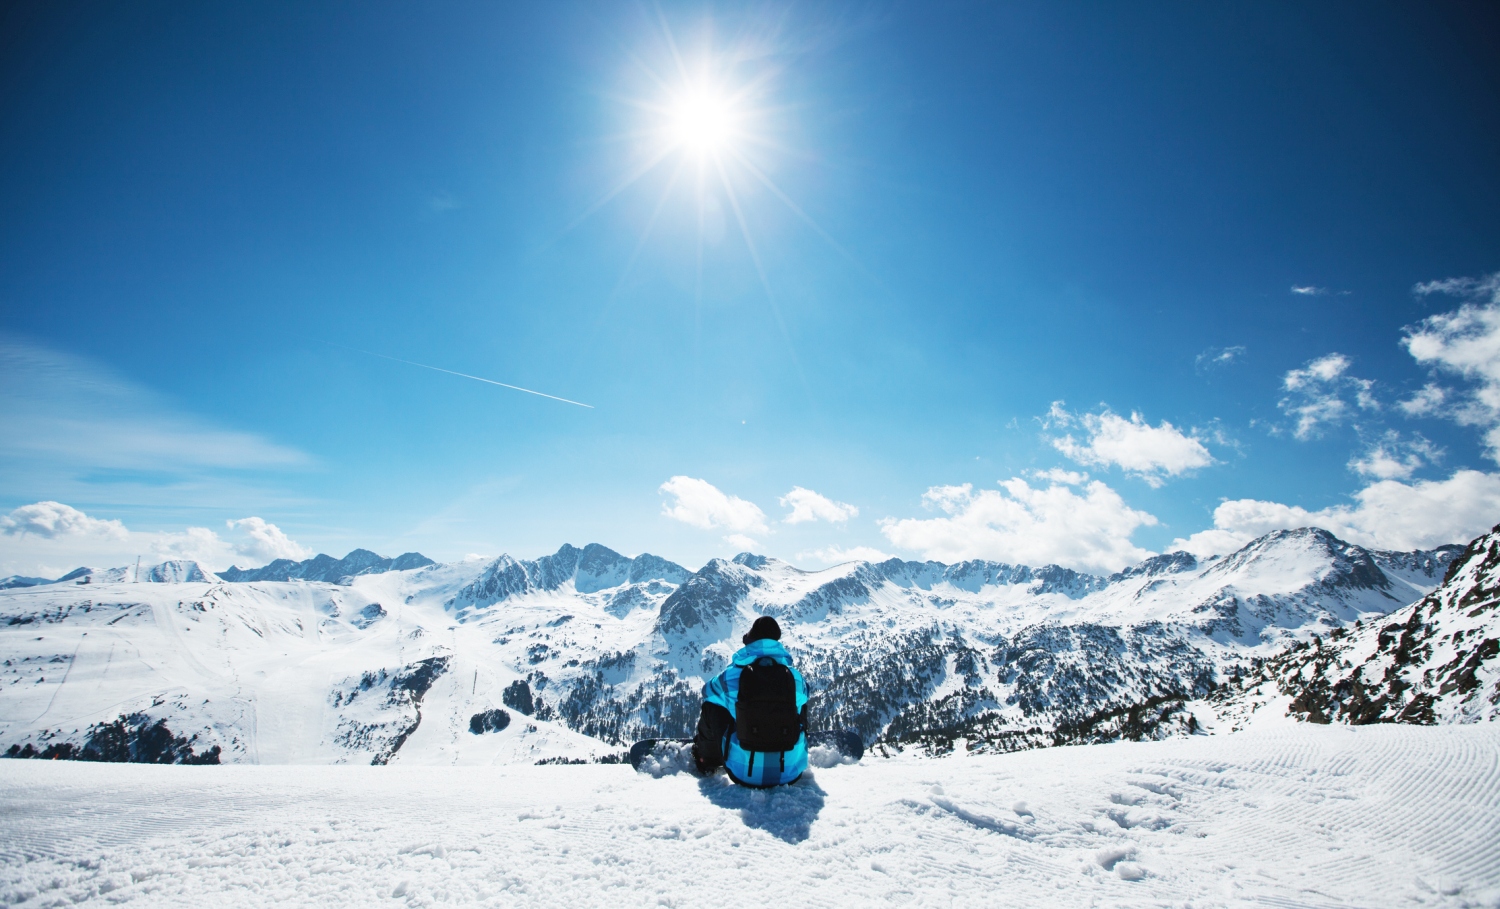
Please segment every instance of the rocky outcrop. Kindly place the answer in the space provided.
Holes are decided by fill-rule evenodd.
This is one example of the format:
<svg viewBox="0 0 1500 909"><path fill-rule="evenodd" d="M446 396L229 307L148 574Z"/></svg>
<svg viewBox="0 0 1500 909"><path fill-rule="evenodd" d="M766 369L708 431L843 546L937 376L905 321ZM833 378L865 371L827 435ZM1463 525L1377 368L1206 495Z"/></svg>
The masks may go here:
<svg viewBox="0 0 1500 909"><path fill-rule="evenodd" d="M1448 566L1442 585L1418 602L1371 621L1361 621L1292 647L1288 652L1265 663L1220 697L1221 709L1237 722L1288 697L1287 714L1314 723L1408 723L1473 722L1500 718L1500 530L1500 526L1472 542Z"/></svg>

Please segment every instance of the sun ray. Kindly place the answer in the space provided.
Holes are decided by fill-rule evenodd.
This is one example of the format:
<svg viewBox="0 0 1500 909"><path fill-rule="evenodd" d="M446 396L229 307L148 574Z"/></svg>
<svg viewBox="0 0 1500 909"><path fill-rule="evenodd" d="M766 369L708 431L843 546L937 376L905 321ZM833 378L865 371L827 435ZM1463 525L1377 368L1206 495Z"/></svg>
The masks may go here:
<svg viewBox="0 0 1500 909"><path fill-rule="evenodd" d="M672 173L643 231L612 290L607 296L603 305L593 321L593 327L590 339L597 332L623 287L639 256L650 237L656 223L667 202L684 166L684 161L679 161Z"/></svg>
<svg viewBox="0 0 1500 909"><path fill-rule="evenodd" d="M787 349L808 399L815 406L812 390L795 349L791 336L776 300L758 250L753 240L736 193L719 157L714 155L713 160L718 172L721 184L728 198L765 293L769 307L787 345Z"/></svg>
<svg viewBox="0 0 1500 909"><path fill-rule="evenodd" d="M679 74L684 84L690 82L690 77L677 45L670 26L659 2L654 2L653 4L673 59L676 63Z"/></svg>
<svg viewBox="0 0 1500 909"><path fill-rule="evenodd" d="M863 274L872 280L877 280L861 262L808 214L767 175L758 168L749 160L734 149L730 149L729 153L758 180L837 252L858 269Z"/></svg>
<svg viewBox="0 0 1500 909"><path fill-rule="evenodd" d="M652 170L670 155L673 149L664 147L602 197L592 204L558 233L559 238L570 232L607 204L618 195Z"/></svg>

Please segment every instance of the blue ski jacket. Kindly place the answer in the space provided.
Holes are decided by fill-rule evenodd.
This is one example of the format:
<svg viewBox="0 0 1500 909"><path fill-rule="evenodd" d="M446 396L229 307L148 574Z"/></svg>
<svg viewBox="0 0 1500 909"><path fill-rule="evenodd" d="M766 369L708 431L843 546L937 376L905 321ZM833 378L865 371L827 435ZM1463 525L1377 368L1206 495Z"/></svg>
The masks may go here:
<svg viewBox="0 0 1500 909"><path fill-rule="evenodd" d="M809 760L805 730L794 748L786 752L750 752L741 747L737 735L731 726L722 751L725 757L725 768L735 782L756 787L765 787L795 782L806 769ZM791 659L778 640L763 639L752 642L735 653L729 666L705 685L703 691L704 700L723 706L735 718L740 676L744 668L762 657L768 656L791 669L796 685L796 708L800 714L808 699L806 684L801 674L792 665Z"/></svg>

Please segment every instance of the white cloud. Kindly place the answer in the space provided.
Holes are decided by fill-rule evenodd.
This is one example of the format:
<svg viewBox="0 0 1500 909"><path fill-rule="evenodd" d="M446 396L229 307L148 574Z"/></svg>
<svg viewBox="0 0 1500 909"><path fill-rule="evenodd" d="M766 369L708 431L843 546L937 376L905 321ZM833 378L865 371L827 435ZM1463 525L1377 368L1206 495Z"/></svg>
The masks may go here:
<svg viewBox="0 0 1500 909"><path fill-rule="evenodd" d="M891 559L891 555L873 547L859 546L844 548L835 546L798 553L798 560L811 559L830 566L854 561L881 562Z"/></svg>
<svg viewBox="0 0 1500 909"><path fill-rule="evenodd" d="M1325 425L1336 425L1348 419L1354 412L1346 398L1352 395L1356 408L1375 411L1379 405L1373 394L1374 381L1357 378L1346 373L1352 361L1342 354L1332 353L1307 363L1303 368L1287 371L1282 385L1289 394L1278 403L1281 410L1297 420L1293 433L1301 441L1317 436Z"/></svg>
<svg viewBox="0 0 1500 909"><path fill-rule="evenodd" d="M1195 358L1195 367L1200 373L1215 368L1229 365L1243 357L1246 351L1245 346L1237 345L1222 348L1214 347L1207 348Z"/></svg>
<svg viewBox="0 0 1500 909"><path fill-rule="evenodd" d="M785 523L792 524L823 520L832 523L844 523L850 518L858 515L858 510L855 506L830 500L814 491L797 486L778 500L781 505L792 509L792 513L784 519Z"/></svg>
<svg viewBox="0 0 1500 909"><path fill-rule="evenodd" d="M1033 479L1048 481L1053 484L1074 485L1080 485L1087 481L1089 477L1088 473L1079 471L1070 471L1060 468L1054 468L1046 470L1035 470L1030 472Z"/></svg>
<svg viewBox="0 0 1500 909"><path fill-rule="evenodd" d="M1276 530L1312 526L1322 527L1346 541L1370 547L1395 550L1424 549L1447 543L1465 543L1492 527L1500 514L1500 475L1460 469L1448 479L1408 483L1393 479L1374 482L1355 495L1355 504L1310 511L1301 507L1250 499L1225 501L1214 512L1214 528L1174 541L1169 548L1186 550L1202 556L1225 554L1266 533Z"/></svg>
<svg viewBox="0 0 1500 909"><path fill-rule="evenodd" d="M671 496L674 501L663 504L663 515L701 529L723 529L736 533L768 533L765 514L754 504L738 497L726 494L705 480L678 475L672 477L659 487L659 492Z"/></svg>
<svg viewBox="0 0 1500 909"><path fill-rule="evenodd" d="M1348 466L1357 473L1375 479L1406 479L1426 464L1435 463L1441 459L1443 451L1421 435L1417 435L1412 439L1404 441L1396 431L1388 431L1379 441L1369 446L1363 455L1352 458Z"/></svg>
<svg viewBox="0 0 1500 909"><path fill-rule="evenodd" d="M1157 524L1155 516L1129 508L1118 493L1100 481L1090 482L1081 494L1068 486L1054 485L1044 489L1034 488L1021 478L1001 482L1001 489L974 490L972 485L931 487L923 496L924 505L942 510L948 516L932 518L884 519L880 522L883 534L897 547L921 553L923 557L947 562L981 558L1038 566L1050 563L1085 571L1112 572L1152 555L1129 541L1137 528Z"/></svg>
<svg viewBox="0 0 1500 909"><path fill-rule="evenodd" d="M225 522L230 530L240 528L247 538L235 546L237 553L256 560L261 565L280 558L302 560L312 556L313 552L292 540L278 527L259 517L253 516Z"/></svg>
<svg viewBox="0 0 1500 909"><path fill-rule="evenodd" d="M248 556L256 566L278 557L304 558L312 553L289 538L275 525L255 517L226 522L231 530L239 529L239 539L225 539L207 527L192 527L171 531L132 531L119 520L96 518L63 503L45 501L22 506L0 518L0 533L10 538L0 556L0 575L15 574L53 578L81 566L104 568L133 565L139 557L144 565L177 559L197 561L209 570L222 570L238 560L243 565Z"/></svg>
<svg viewBox="0 0 1500 909"><path fill-rule="evenodd" d="M1416 361L1441 371L1460 376L1475 384L1464 398L1445 409L1447 391L1432 383L1400 407L1411 415L1447 415L1462 424L1486 427L1485 439L1491 459L1500 461L1500 272L1478 279L1460 278L1418 284L1414 290L1418 295L1445 294L1471 298L1456 310L1435 315L1408 329L1403 343Z"/></svg>
<svg viewBox="0 0 1500 909"><path fill-rule="evenodd" d="M723 539L741 551L752 551L758 548L760 544L754 539L748 536L741 534L728 534Z"/></svg>
<svg viewBox="0 0 1500 909"><path fill-rule="evenodd" d="M120 521L93 518L70 506L54 501L42 501L19 507L0 519L0 533L11 536L29 534L49 540L61 537L97 537L122 540L128 536L128 531Z"/></svg>
<svg viewBox="0 0 1500 909"><path fill-rule="evenodd" d="M56 500L105 500L122 507L197 509L206 501L225 503L242 515L249 504L289 506L294 500L277 478L312 463L307 455L256 433L237 430L184 411L179 405L96 361L44 347L0 333L0 468L0 485L13 501Z"/></svg>
<svg viewBox="0 0 1500 909"><path fill-rule="evenodd" d="M0 384L7 392L0 396L0 421L7 429L0 437L0 454L92 469L141 470L160 472L209 469L255 469L295 467L309 460L300 452L276 444L254 434L221 429L178 412L157 395L90 360L0 337Z"/></svg>
<svg viewBox="0 0 1500 909"><path fill-rule="evenodd" d="M1306 296L1318 296L1325 295L1329 292L1326 288L1310 285L1294 285L1290 287L1290 292L1297 295Z"/></svg>
<svg viewBox="0 0 1500 909"><path fill-rule="evenodd" d="M1283 383L1288 390L1297 389L1313 383L1325 383L1330 382L1342 375L1347 369L1351 362L1347 357L1337 353L1333 353L1308 363L1304 369L1288 371Z"/></svg>
<svg viewBox="0 0 1500 909"><path fill-rule="evenodd" d="M1061 402L1053 402L1046 425L1079 425L1088 436L1082 443L1071 434L1051 440L1053 446L1075 462L1093 466L1117 466L1159 488L1165 480L1214 463L1214 459L1200 441L1165 421L1153 427L1134 411L1128 420L1107 410L1097 414L1071 414L1064 410Z"/></svg>
<svg viewBox="0 0 1500 909"><path fill-rule="evenodd" d="M1468 277L1443 279L1420 283L1413 287L1413 292L1419 296L1438 294L1460 297L1494 298L1500 294L1500 271L1480 278L1472 278Z"/></svg>
<svg viewBox="0 0 1500 909"><path fill-rule="evenodd" d="M1398 402L1396 406L1409 416L1418 417L1441 413L1448 396L1448 390L1434 383L1429 383L1407 400Z"/></svg>

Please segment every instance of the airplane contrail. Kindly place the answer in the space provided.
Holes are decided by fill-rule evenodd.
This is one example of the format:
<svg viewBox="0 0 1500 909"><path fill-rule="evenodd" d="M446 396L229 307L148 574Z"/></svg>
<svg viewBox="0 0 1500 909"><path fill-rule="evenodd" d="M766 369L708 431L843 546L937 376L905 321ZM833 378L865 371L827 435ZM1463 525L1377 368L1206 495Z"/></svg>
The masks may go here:
<svg viewBox="0 0 1500 909"><path fill-rule="evenodd" d="M586 404L557 396L485 378L462 373L446 369L360 349L344 347L344 349L406 364L478 381L590 409L594 409L593 405ZM339 347L344 345L330 345Z"/></svg>

